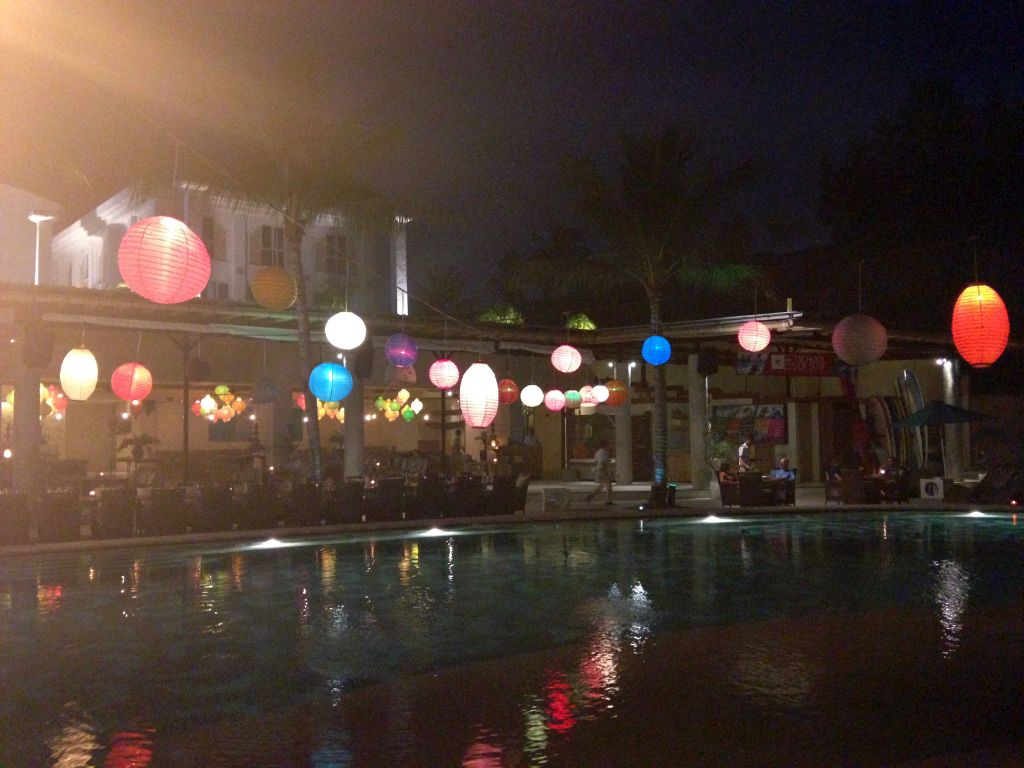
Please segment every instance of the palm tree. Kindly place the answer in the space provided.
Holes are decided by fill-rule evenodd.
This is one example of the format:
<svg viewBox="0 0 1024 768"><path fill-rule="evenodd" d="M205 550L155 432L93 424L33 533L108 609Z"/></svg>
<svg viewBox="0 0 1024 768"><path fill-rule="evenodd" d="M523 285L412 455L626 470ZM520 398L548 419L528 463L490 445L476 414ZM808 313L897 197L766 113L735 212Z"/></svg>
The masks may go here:
<svg viewBox="0 0 1024 768"><path fill-rule="evenodd" d="M707 286L718 289L733 287L757 273L748 265L722 263L719 253L721 230L717 221L724 200L753 179L753 167L748 163L722 173L698 158L699 143L695 134L674 126L661 132L621 137L622 160L616 177L610 179L592 158L579 159L570 163L570 179L581 219L598 241L591 256L546 272L548 279L555 273L583 288L599 286L609 289L639 288L647 302L651 334L662 334L663 313L662 300L673 283ZM657 366L653 379L653 451L655 499L663 497L666 484L667 420L665 369Z"/></svg>

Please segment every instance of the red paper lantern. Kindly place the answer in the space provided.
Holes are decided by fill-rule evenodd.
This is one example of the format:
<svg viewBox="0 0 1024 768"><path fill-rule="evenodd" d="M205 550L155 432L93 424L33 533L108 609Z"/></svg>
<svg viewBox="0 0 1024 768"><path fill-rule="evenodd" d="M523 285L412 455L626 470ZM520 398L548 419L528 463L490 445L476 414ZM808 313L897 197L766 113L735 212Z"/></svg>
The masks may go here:
<svg viewBox="0 0 1024 768"><path fill-rule="evenodd" d="M498 388L497 381L492 369L486 363L478 362L471 365L463 375L460 387L460 407L467 427L480 428L489 426L496 416L498 407Z"/></svg>
<svg viewBox="0 0 1024 768"><path fill-rule="evenodd" d="M548 410L556 412L562 410L565 406L565 396L560 390L554 389L548 391L544 397L544 405Z"/></svg>
<svg viewBox="0 0 1024 768"><path fill-rule="evenodd" d="M118 250L118 265L122 278L130 289L148 300L162 304L173 304L187 301L199 295L207 285L211 271L210 257L201 239L182 222L167 216L155 216L138 221L129 228L123 237Z"/></svg>
<svg viewBox="0 0 1024 768"><path fill-rule="evenodd" d="M627 402L629 394L627 386L622 381L611 379L604 384L608 391L608 396L605 401L605 405L613 407L617 407L622 405Z"/></svg>
<svg viewBox="0 0 1024 768"><path fill-rule="evenodd" d="M128 362L117 367L111 377L111 389L116 396L127 401L140 401L144 399L151 393L153 384L151 372L142 364L135 362Z"/></svg>
<svg viewBox="0 0 1024 768"><path fill-rule="evenodd" d="M202 408L201 404L199 400L195 400L191 407L191 412L196 416L202 415Z"/></svg>
<svg viewBox="0 0 1024 768"><path fill-rule="evenodd" d="M498 382L499 398L500 404L510 404L515 402L519 396L519 389L514 380L506 378Z"/></svg>
<svg viewBox="0 0 1024 768"><path fill-rule="evenodd" d="M767 347L771 339L771 333L769 328L764 324L755 320L750 320L741 327L738 334L738 340L741 347L746 350L752 352L758 352Z"/></svg>
<svg viewBox="0 0 1024 768"><path fill-rule="evenodd" d="M959 353L970 365L980 368L990 366L1001 356L1007 345L1009 334L1009 318L1004 302L996 291L984 284L972 284L961 293L954 306L952 318L952 332L954 343Z"/></svg>
<svg viewBox="0 0 1024 768"><path fill-rule="evenodd" d="M293 275L285 269L274 266L267 266L258 271L254 276L250 284L250 289L256 302L263 307L272 311L284 311L288 309L295 303L297 296L297 284Z"/></svg>
<svg viewBox="0 0 1024 768"><path fill-rule="evenodd" d="M578 350L570 345L565 344L558 347L552 352L551 358L552 364L555 369L563 373L572 373L579 369L582 363L582 357Z"/></svg>
<svg viewBox="0 0 1024 768"><path fill-rule="evenodd" d="M432 363L428 371L428 377L434 386L441 390L448 390L455 386L459 378L459 371L457 366L451 359L445 358L441 358Z"/></svg>

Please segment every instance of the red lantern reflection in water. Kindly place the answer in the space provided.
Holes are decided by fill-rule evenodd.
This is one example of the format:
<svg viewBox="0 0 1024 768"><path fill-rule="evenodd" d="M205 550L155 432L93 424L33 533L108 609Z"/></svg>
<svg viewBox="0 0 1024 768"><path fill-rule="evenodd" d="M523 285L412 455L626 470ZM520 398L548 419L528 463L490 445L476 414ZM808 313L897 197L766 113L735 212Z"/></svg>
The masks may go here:
<svg viewBox="0 0 1024 768"><path fill-rule="evenodd" d="M546 701L547 726L550 730L560 733L568 732L577 722L575 710L571 700L572 688L567 678L561 673L555 672L551 677L545 687Z"/></svg>
<svg viewBox="0 0 1024 768"><path fill-rule="evenodd" d="M153 729L144 729L140 731L122 731L113 736L110 749L103 764L105 768L144 768L152 763L152 743Z"/></svg>

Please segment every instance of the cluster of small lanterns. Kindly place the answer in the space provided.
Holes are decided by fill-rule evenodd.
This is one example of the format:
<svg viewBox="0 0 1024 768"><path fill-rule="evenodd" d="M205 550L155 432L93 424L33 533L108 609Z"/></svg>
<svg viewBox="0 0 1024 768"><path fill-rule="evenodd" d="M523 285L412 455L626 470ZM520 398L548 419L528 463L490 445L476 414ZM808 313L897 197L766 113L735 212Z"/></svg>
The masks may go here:
<svg viewBox="0 0 1024 768"><path fill-rule="evenodd" d="M375 407L380 411L389 422L402 418L406 422L410 422L419 415L424 406L420 398L414 398L410 401L412 395L408 390L403 388L392 398L386 398L382 395L378 396L374 402Z"/></svg>
<svg viewBox="0 0 1024 768"><path fill-rule="evenodd" d="M39 418L43 419L52 416L57 420L61 420L68 406L68 399L58 386L52 385L47 386L40 383L38 395ZM15 390L12 389L0 403L0 414L5 421L13 416L13 410L15 402Z"/></svg>
<svg viewBox="0 0 1024 768"><path fill-rule="evenodd" d="M247 404L244 398L235 395L227 384L216 385L212 394L208 393L201 398L194 401L191 408L193 414L213 422L229 422L237 415L244 413L247 409Z"/></svg>

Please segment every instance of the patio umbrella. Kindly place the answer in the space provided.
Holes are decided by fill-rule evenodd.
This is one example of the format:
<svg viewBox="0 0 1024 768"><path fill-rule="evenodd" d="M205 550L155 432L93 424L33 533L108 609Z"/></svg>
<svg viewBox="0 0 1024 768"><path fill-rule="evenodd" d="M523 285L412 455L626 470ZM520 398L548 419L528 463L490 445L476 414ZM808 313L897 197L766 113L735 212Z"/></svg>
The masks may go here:
<svg viewBox="0 0 1024 768"><path fill-rule="evenodd" d="M989 418L987 415L936 400L932 400L922 408L903 419L894 423L894 426L908 429L918 427L936 426L940 427L939 435L943 465L943 474L945 475L946 460L944 442L944 426L950 424L958 424L978 421Z"/></svg>

